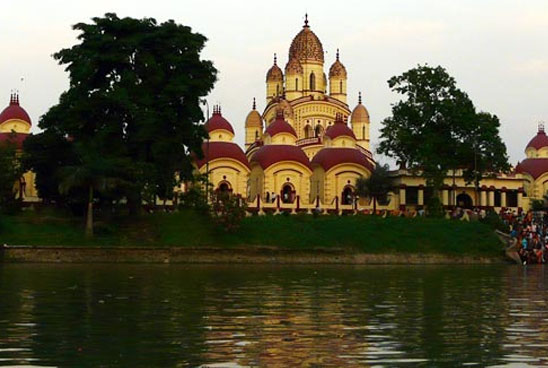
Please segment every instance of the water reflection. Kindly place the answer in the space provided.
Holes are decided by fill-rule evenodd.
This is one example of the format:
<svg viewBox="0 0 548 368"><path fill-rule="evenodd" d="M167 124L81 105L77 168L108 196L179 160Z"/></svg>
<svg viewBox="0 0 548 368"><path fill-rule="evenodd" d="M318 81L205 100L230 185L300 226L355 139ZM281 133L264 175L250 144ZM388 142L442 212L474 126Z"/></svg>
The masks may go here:
<svg viewBox="0 0 548 368"><path fill-rule="evenodd" d="M511 366L516 363L532 366L548 365L547 273L543 267L484 266L338 267L179 266L95 265L0 265L0 366L20 366L249 367L343 367L394 366Z"/></svg>

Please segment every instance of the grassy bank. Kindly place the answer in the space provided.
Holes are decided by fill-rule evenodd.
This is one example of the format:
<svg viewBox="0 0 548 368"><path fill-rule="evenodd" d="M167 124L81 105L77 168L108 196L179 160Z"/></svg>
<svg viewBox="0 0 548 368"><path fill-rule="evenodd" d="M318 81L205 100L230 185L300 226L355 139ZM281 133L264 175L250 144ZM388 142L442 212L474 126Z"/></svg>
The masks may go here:
<svg viewBox="0 0 548 368"><path fill-rule="evenodd" d="M246 218L238 232L230 234L220 231L207 219L192 212L145 215L136 220L130 221L124 218L112 219L107 222L99 221L96 227L96 236L92 240L84 238L82 220L46 211L46 213L25 213L18 216L1 217L0 222L0 243L12 245L71 246L196 246L235 247L259 245L298 249L310 249L318 247L335 247L370 253L384 253L401 252L405 253L496 256L501 254L501 247L496 237L488 226L478 223L469 223L439 219L382 218L367 216L324 216L317 218L310 216L267 216Z"/></svg>

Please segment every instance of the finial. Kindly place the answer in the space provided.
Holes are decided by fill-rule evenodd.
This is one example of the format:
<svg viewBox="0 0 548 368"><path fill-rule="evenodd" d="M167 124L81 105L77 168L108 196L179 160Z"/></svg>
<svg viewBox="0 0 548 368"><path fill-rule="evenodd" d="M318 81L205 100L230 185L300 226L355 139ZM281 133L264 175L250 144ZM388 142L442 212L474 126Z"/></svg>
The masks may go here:
<svg viewBox="0 0 548 368"><path fill-rule="evenodd" d="M308 15L309 14L305 13L305 18L304 27L307 27L305 28L309 27L308 24Z"/></svg>
<svg viewBox="0 0 548 368"><path fill-rule="evenodd" d="M253 101L252 109L255 110L256 110L256 100L254 96Z"/></svg>
<svg viewBox="0 0 548 368"><path fill-rule="evenodd" d="M362 104L362 94L360 90L359 95L359 104Z"/></svg>
<svg viewBox="0 0 548 368"><path fill-rule="evenodd" d="M339 61L339 49L337 48L336 56L336 60Z"/></svg>
<svg viewBox="0 0 548 368"><path fill-rule="evenodd" d="M538 132L540 133L544 133L545 131L545 125L543 121L542 121L538 123Z"/></svg>
<svg viewBox="0 0 548 368"><path fill-rule="evenodd" d="M18 105L19 105L19 92L17 89L15 92L15 104Z"/></svg>
<svg viewBox="0 0 548 368"><path fill-rule="evenodd" d="M278 54L274 53L274 65L277 65L277 55Z"/></svg>

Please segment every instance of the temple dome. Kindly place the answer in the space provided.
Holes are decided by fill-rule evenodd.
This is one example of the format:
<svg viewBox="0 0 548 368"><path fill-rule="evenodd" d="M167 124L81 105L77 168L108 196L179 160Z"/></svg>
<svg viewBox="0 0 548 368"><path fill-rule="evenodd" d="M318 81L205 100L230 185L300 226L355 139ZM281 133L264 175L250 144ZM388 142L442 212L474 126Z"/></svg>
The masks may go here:
<svg viewBox="0 0 548 368"><path fill-rule="evenodd" d="M303 68L301 64L297 58L291 58L286 65L285 70L285 71L287 75L292 75L299 74L297 75L303 74Z"/></svg>
<svg viewBox="0 0 548 368"><path fill-rule="evenodd" d="M314 166L320 166L327 172L332 168L340 164L355 164L360 166L371 172L374 168L374 164L370 162L367 156L359 150L354 148L330 148L322 148L314 157L311 163Z"/></svg>
<svg viewBox="0 0 548 368"><path fill-rule="evenodd" d="M275 54L274 56L274 63L272 67L268 70L266 77L266 81L268 82L279 81L283 81L283 73L282 71L277 64L277 58Z"/></svg>
<svg viewBox="0 0 548 368"><path fill-rule="evenodd" d="M0 124L10 120L20 120L25 122L31 125L31 120L27 112L20 106L19 101L19 96L16 94L12 94L9 106L4 109L0 114Z"/></svg>
<svg viewBox="0 0 548 368"><path fill-rule="evenodd" d="M214 107L213 114L211 118L206 122L204 126L208 133L210 133L216 130L226 130L234 135L234 131L232 125L222 116L220 107L216 106L218 107Z"/></svg>
<svg viewBox="0 0 548 368"><path fill-rule="evenodd" d="M354 132L347 125L343 120L341 114L337 114L335 124L331 125L326 131L324 135L332 139L342 136L347 136L355 140L356 138Z"/></svg>
<svg viewBox="0 0 548 368"><path fill-rule="evenodd" d="M548 147L548 137L545 132L543 126L539 126L539 128L536 136L532 139L531 140L526 147L526 150L530 148L533 148L537 150L540 150L541 148Z"/></svg>
<svg viewBox="0 0 548 368"><path fill-rule="evenodd" d="M548 159L544 158L527 158L518 164L515 169L515 173L525 174L529 174L535 180L544 174L548 172Z"/></svg>
<svg viewBox="0 0 548 368"><path fill-rule="evenodd" d="M330 68L329 73L329 78L335 78L337 77L345 79L347 78L347 72L345 66L340 62L339 57L339 50L337 50L337 53L336 60L332 65Z"/></svg>
<svg viewBox="0 0 548 368"><path fill-rule="evenodd" d="M217 141L213 142L204 142L202 145L202 150L204 157L200 159L196 159L196 163L199 168L203 167L207 162L213 161L217 159L232 159L239 162L243 165L249 168L249 163L247 158L245 154L241 148L235 143L231 142L224 142Z"/></svg>
<svg viewBox="0 0 548 368"><path fill-rule="evenodd" d="M253 101L253 107L251 111L249 113L246 118L245 125L245 127L257 127L262 129L263 124L261 116L256 109L256 107L255 98Z"/></svg>
<svg viewBox="0 0 548 368"><path fill-rule="evenodd" d="M264 170L276 163L286 161L297 162L310 169L310 162L308 158L301 148L293 145L265 145L258 150L251 158L250 162L259 164L263 170Z"/></svg>
<svg viewBox="0 0 548 368"><path fill-rule="evenodd" d="M284 119L284 115L282 110L279 110L277 114L276 119L266 128L265 133L269 134L272 138L273 137L278 134L283 133L287 133L293 135L297 139L297 135L293 127Z"/></svg>
<svg viewBox="0 0 548 368"><path fill-rule="evenodd" d="M308 24L308 20L306 17L303 28L294 38L291 44L289 52L289 60L294 58L302 63L307 62L317 62L323 64L324 62L324 53L322 44L314 32L310 30L310 26Z"/></svg>
<svg viewBox="0 0 548 368"><path fill-rule="evenodd" d="M359 98L359 102L357 106L354 109L351 114L351 122L352 124L357 123L369 123L370 119L370 117L368 111L362 103L361 97L361 93L360 92Z"/></svg>

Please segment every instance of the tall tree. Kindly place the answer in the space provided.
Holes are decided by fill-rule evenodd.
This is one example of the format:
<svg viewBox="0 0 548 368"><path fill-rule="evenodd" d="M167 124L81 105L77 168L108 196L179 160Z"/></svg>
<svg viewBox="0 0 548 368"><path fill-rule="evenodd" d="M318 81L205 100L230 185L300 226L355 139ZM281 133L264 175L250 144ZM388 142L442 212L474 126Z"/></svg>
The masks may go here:
<svg viewBox="0 0 548 368"><path fill-rule="evenodd" d="M392 116L387 118L382 122L381 137L378 152L396 159L403 165L422 174L437 194L449 170L463 168L468 169L467 174L470 178L470 168L474 167L474 178L478 178L478 172L498 171L507 167L506 149L498 134L499 120L487 113L477 113L473 104L466 93L457 88L454 78L450 76L444 68L438 66L434 68L426 65L417 67L406 72L399 76L392 77L388 82L390 88L405 98L392 106Z"/></svg>
<svg viewBox="0 0 548 368"><path fill-rule="evenodd" d="M201 60L200 53L207 39L187 27L169 21L159 24L153 19L118 18L115 14L108 13L104 17L93 18L91 24L77 23L73 28L79 32L79 43L54 55L70 74L70 88L62 94L59 103L51 108L41 119L39 126L46 131L53 131L84 147L93 147L113 161L131 161L132 165L119 167L117 177L132 184L124 188L131 212L137 212L141 202L141 193L145 187L155 187L159 177L186 178L192 174L192 162L189 152L200 152L201 143L207 134L198 123L203 117L199 102L211 90L216 79L216 70L210 61ZM85 162L81 156L76 162ZM160 167L163 175L156 174Z"/></svg>
<svg viewBox="0 0 548 368"><path fill-rule="evenodd" d="M376 210L377 202L385 200L391 188L391 179L389 175L389 169L388 165L377 165L368 178L361 177L356 180L356 192L359 197L370 197L373 201L373 214L376 214Z"/></svg>

